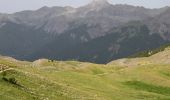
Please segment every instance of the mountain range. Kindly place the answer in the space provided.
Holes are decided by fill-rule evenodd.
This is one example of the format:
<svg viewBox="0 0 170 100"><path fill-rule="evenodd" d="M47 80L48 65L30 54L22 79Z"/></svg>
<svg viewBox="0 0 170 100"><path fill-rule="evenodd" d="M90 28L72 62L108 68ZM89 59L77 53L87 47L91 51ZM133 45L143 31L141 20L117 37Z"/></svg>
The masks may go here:
<svg viewBox="0 0 170 100"><path fill-rule="evenodd" d="M44 58L60 60L76 60L89 62L102 63L106 63L119 58L127 57L141 51L153 49L170 42L170 8L166 7L158 9L150 9L142 7L138 7L129 5L113 5L107 2L107 0L94 0L87 5L78 8L68 7L43 7L35 11L26 11L18 12L11 14L0 14L0 54L10 56L22 60L34 60L40 58Z"/></svg>

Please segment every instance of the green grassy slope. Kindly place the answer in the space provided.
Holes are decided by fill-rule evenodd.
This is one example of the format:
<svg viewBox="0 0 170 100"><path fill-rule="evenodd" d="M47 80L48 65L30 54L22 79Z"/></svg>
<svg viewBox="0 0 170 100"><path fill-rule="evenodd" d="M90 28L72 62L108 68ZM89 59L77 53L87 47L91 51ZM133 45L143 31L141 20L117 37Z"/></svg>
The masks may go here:
<svg viewBox="0 0 170 100"><path fill-rule="evenodd" d="M167 49L167 51L159 53L148 58L140 58L121 60L114 61L106 65L101 65L89 63L84 63L73 61L60 62L58 61L52 61L44 59L38 60L34 62L23 62L15 60L10 58L4 57L0 57L0 99L3 100L170 100L170 62L168 62L170 58L170 50ZM166 59L159 62L160 55L162 55L161 57ZM156 60L160 63L151 63L156 61ZM3 66L3 71L1 70Z"/></svg>

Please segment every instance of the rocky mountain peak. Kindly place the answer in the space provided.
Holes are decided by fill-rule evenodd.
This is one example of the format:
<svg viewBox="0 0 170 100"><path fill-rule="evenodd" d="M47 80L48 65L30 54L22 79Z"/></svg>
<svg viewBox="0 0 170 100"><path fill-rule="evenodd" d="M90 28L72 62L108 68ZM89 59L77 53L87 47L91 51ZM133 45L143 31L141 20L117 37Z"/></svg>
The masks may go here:
<svg viewBox="0 0 170 100"><path fill-rule="evenodd" d="M109 5L110 5L108 1L106 0L94 0L89 4L90 6L90 8L98 9L99 8L103 8Z"/></svg>
<svg viewBox="0 0 170 100"><path fill-rule="evenodd" d="M96 3L104 4L109 2L106 0L94 0L91 2Z"/></svg>

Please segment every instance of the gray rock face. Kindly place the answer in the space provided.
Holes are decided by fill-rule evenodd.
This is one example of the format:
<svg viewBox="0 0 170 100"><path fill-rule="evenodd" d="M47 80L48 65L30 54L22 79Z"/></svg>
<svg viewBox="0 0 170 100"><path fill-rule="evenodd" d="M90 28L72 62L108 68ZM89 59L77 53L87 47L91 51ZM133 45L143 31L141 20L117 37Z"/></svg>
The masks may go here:
<svg viewBox="0 0 170 100"><path fill-rule="evenodd" d="M151 34L155 33L159 33L165 40L170 40L170 8L169 8L164 12L162 13L157 16L153 17L150 19L148 19L146 23L147 23L149 28L150 28L151 32Z"/></svg>
<svg viewBox="0 0 170 100"><path fill-rule="evenodd" d="M121 25L128 22L128 21L135 20L143 20L150 17L153 17L159 14L165 10L161 9L148 9L141 7L137 7L126 5L112 5L107 2L107 0L93 0L91 3L85 6L79 8L65 7L54 7L48 8L50 7L44 7L39 9L35 11L25 11L19 12L12 14L0 14L0 26L4 25L4 22L8 21L11 22L28 26L30 26L36 29L42 29L48 33L55 35L59 35L66 31L70 29L71 25L71 23L76 23L77 25L86 24L89 28L87 31L91 38L96 38L105 35L108 31L114 27Z"/></svg>

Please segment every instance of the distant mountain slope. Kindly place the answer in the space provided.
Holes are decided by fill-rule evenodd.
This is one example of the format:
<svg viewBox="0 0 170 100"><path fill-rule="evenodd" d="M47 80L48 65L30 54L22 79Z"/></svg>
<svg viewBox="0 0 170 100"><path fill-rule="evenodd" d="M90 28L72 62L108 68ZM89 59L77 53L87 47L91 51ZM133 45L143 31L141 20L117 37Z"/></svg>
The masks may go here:
<svg viewBox="0 0 170 100"><path fill-rule="evenodd" d="M168 41L163 40L158 34L154 34L150 35L150 32L146 25L143 24L139 22L130 22L125 25L120 27L115 30L110 31L111 33L102 37L95 39L92 40L88 42L81 42L83 43L77 41L73 42L75 40L69 40L66 35L64 35L58 39L59 41L53 41L53 43L48 44L36 52L37 53L32 54L33 57L38 56L35 58L33 59L44 57L50 57L50 59L67 60L74 59L82 61L86 61L98 63L106 63L114 59L117 59L122 57L126 57L135 53L145 50L156 48L166 43L168 43ZM64 41L66 41L61 43L60 41Z"/></svg>
<svg viewBox="0 0 170 100"><path fill-rule="evenodd" d="M22 59L26 57L28 55L32 53L36 48L40 48L43 45L49 42L52 38L52 36L48 36L44 31L40 30L33 29L32 27L29 27L22 25L9 22L7 24L0 29L0 53L4 55L8 55L13 57L17 57L18 59Z"/></svg>
<svg viewBox="0 0 170 100"><path fill-rule="evenodd" d="M166 11L155 17L151 19L147 19L150 20L145 23L147 23L150 30L151 30L152 34L155 33L159 33L161 36L162 37L166 40L170 40L170 33L169 35L170 31L170 22L169 18L170 14L170 9L169 7Z"/></svg>

